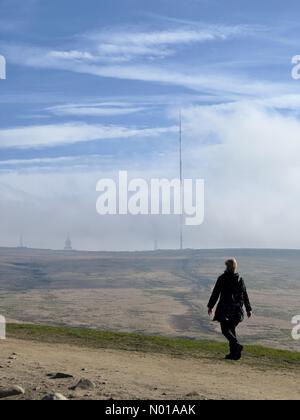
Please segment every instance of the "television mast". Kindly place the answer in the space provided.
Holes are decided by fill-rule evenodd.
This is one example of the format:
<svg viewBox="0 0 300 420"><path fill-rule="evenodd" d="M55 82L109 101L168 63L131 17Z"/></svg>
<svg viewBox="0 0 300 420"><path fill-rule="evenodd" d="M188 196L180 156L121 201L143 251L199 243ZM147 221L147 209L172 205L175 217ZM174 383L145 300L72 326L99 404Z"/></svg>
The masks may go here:
<svg viewBox="0 0 300 420"><path fill-rule="evenodd" d="M182 112L180 108L179 115L179 160L180 180L180 206L181 210L180 221L180 250L183 250L183 201L184 197L183 184L183 173L182 152Z"/></svg>
<svg viewBox="0 0 300 420"><path fill-rule="evenodd" d="M20 235L19 242L18 250L19 249L25 249L26 247L24 244L24 242L23 235Z"/></svg>

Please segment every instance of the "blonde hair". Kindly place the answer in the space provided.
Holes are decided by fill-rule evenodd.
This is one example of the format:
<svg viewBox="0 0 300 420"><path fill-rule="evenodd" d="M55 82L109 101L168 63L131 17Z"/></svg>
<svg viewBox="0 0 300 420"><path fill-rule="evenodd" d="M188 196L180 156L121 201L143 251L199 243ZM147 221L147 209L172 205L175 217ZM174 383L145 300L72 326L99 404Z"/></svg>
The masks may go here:
<svg viewBox="0 0 300 420"><path fill-rule="evenodd" d="M226 267L229 272L233 272L234 274L237 270L238 264L236 259L234 258L232 258L225 261L225 263Z"/></svg>

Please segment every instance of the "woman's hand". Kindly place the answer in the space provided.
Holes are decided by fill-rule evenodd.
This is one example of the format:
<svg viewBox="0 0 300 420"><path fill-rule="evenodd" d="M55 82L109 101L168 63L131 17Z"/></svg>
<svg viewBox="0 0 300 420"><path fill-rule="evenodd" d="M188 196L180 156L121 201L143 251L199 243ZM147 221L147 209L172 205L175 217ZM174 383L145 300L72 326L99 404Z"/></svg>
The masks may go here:
<svg viewBox="0 0 300 420"><path fill-rule="evenodd" d="M208 314L210 317L213 313L213 312L212 308L208 308Z"/></svg>
<svg viewBox="0 0 300 420"><path fill-rule="evenodd" d="M250 318L252 317L252 311L248 311L250 312L247 312L247 317Z"/></svg>

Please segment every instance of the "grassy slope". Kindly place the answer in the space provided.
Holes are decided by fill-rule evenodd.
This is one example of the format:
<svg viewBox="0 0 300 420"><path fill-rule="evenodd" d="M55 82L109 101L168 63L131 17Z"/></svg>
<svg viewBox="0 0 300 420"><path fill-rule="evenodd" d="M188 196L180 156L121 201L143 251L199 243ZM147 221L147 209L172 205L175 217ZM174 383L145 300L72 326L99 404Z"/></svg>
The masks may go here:
<svg viewBox="0 0 300 420"><path fill-rule="evenodd" d="M227 346L223 343L206 341L200 341L184 339L165 338L158 336L151 336L129 333L120 333L106 332L95 330L79 328L44 326L40 325L14 324L8 324L8 337L46 343L57 343L73 345L94 349L109 349L146 352L166 354L178 357L189 357L211 359L222 358L227 350ZM300 370L300 353L261 347L263 346L245 346L245 356L241 363L248 364L263 368L295 368Z"/></svg>

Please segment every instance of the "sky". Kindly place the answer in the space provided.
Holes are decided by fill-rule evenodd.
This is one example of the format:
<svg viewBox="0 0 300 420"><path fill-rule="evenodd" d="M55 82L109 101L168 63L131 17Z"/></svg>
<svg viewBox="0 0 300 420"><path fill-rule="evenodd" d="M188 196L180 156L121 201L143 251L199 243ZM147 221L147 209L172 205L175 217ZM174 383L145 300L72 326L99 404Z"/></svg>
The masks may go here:
<svg viewBox="0 0 300 420"><path fill-rule="evenodd" d="M157 240L159 248L178 248L179 220L177 216L99 216L96 211L96 185L99 178L116 178L119 170L127 170L131 178L178 178L178 117L181 109L183 142L183 170L185 178L200 178L205 180L205 219L203 225L184 228L184 245L188 248L300 248L299 230L300 226L300 81L292 78L292 57L300 54L299 2L222 0L88 0L0 0L0 53L7 61L7 80L0 80L0 246L16 246L21 235L29 247L61 249L69 233L76 249L91 250L149 250Z"/></svg>

